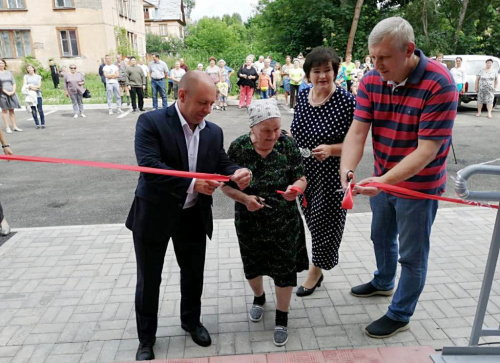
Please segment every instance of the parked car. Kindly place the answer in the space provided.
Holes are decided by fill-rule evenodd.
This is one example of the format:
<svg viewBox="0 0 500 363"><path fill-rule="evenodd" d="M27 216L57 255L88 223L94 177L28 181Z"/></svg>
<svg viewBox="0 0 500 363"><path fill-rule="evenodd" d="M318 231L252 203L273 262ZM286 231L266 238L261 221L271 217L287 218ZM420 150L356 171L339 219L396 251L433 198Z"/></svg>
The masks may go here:
<svg viewBox="0 0 500 363"><path fill-rule="evenodd" d="M450 71L455 65L455 61L457 57L462 57L462 64L465 68L466 74L466 82L464 85L463 92L460 94L459 105L460 106L462 102L466 103L477 100L477 91L475 88L476 77L480 70L485 69L485 62L488 58L493 60L493 69L500 74L500 59L494 56L482 55L445 55L442 60L447 66ZM494 106L498 103L500 104L500 81L495 93Z"/></svg>

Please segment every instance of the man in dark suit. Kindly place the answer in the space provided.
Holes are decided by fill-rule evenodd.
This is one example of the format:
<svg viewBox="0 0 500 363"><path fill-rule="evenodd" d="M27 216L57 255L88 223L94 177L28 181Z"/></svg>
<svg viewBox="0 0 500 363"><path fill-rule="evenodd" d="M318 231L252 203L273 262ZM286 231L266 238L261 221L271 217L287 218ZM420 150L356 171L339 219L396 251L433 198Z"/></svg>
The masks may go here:
<svg viewBox="0 0 500 363"><path fill-rule="evenodd" d="M169 239L172 238L176 256L181 272L181 327L190 333L195 343L205 347L211 344L210 335L200 321L206 242L206 235L211 239L213 227L211 206L213 193L220 184L219 182L141 173L133 202L126 224L133 234L137 265L137 279L135 303L137 329L140 342L136 357L138 361L154 359L153 347L157 328L160 283L164 259ZM178 101L170 107L141 115L136 125L135 149L138 166L231 175L231 180L237 183L240 189L247 188L251 179L251 172L231 162L223 148L223 132L218 126L203 119L209 114L215 99L216 91L212 79L203 72L195 71L186 73L179 85Z"/></svg>

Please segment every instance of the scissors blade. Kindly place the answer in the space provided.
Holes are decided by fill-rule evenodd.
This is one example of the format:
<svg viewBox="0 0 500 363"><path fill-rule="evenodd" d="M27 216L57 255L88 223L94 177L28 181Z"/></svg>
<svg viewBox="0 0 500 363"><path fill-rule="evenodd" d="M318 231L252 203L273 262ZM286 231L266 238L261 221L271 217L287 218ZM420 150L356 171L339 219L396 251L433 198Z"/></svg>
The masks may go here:
<svg viewBox="0 0 500 363"><path fill-rule="evenodd" d="M257 202L265 207L272 209L272 207L262 201L260 197L257 196L256 198Z"/></svg>

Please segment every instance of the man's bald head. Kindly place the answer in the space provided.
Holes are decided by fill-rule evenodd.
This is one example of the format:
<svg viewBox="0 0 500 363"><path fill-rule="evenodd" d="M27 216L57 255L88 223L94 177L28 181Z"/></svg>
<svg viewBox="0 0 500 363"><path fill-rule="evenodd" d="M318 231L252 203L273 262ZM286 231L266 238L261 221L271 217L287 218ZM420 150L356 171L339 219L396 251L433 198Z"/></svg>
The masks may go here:
<svg viewBox="0 0 500 363"><path fill-rule="evenodd" d="M203 85L204 86L210 86L215 88L214 83L210 76L202 71L194 70L192 71L188 71L181 79L179 85L179 90L183 89L190 92L198 88Z"/></svg>

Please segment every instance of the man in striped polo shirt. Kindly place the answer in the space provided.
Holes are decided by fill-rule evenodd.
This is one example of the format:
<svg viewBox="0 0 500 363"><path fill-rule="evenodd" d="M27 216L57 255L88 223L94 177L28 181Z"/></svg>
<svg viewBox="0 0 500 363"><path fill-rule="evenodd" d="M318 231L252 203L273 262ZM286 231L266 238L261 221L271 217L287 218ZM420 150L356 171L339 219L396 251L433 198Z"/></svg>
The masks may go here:
<svg viewBox="0 0 500 363"><path fill-rule="evenodd" d="M354 296L363 297L378 295L389 296L393 294L399 253L401 266L401 276L394 296L386 314L366 327L365 331L370 337L379 338L388 337L409 328L409 322L425 283L430 245L430 232L438 206L437 200L412 199L383 192L376 188L362 185L371 182L380 182L403 187L438 196L444 192L446 183L446 161L451 141L452 128L456 114L458 94L450 73L436 61L428 59L415 45L413 29L407 21L399 17L392 17L379 22L372 31L368 40L369 51L375 67L363 77L359 86L354 120L344 141L340 167L343 186L347 187L347 179L354 178L354 171L362 157L365 141L371 127L374 158L374 176L357 182L353 193L368 195L373 215L371 233L377 264L373 279L369 282L352 288L351 292Z"/></svg>

